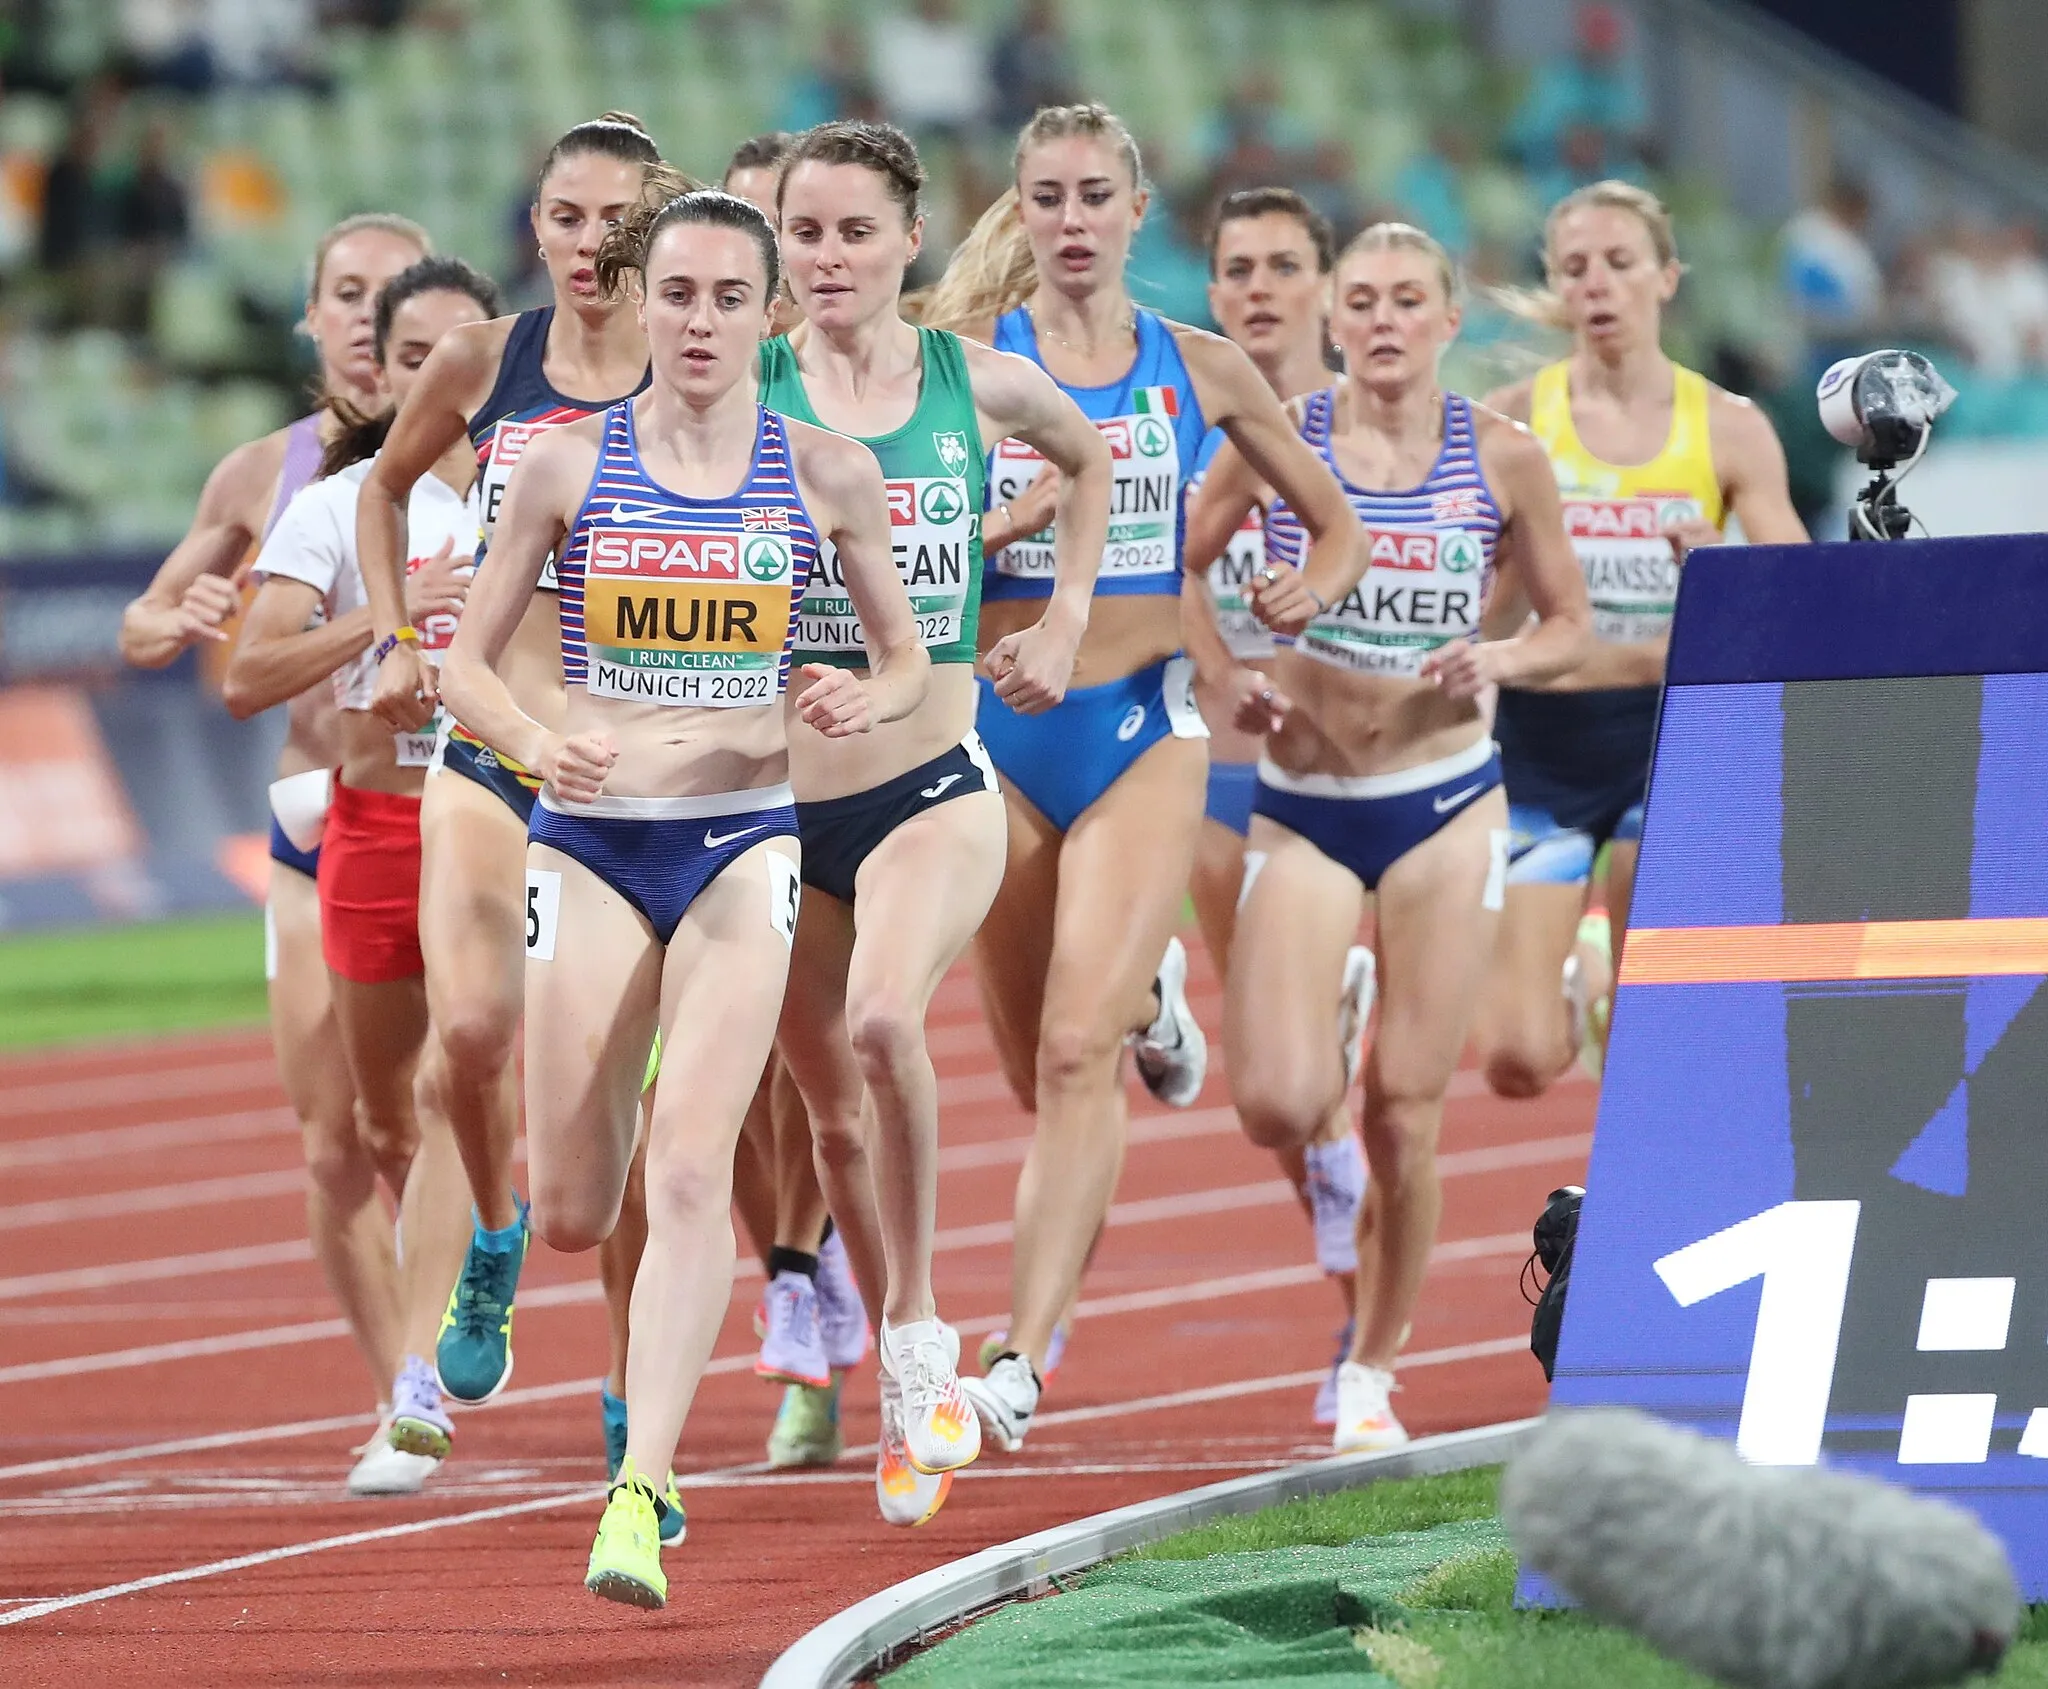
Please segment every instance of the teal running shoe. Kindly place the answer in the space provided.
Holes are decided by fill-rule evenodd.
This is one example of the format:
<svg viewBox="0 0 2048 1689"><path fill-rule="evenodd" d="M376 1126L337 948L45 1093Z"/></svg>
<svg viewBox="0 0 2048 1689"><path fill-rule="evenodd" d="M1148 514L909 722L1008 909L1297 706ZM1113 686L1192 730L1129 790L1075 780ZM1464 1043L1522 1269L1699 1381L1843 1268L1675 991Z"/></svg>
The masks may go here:
<svg viewBox="0 0 2048 1689"><path fill-rule="evenodd" d="M531 1235L528 1204L519 1203L517 1246L503 1251L484 1248L473 1233L460 1276L449 1298L436 1345L436 1366L443 1392L456 1402L472 1405L492 1399L510 1380L513 1358L511 1337L516 1290Z"/></svg>
<svg viewBox="0 0 2048 1689"><path fill-rule="evenodd" d="M667 1475L664 1488L657 1507L659 1540L663 1548L678 1546L685 1540L687 1532L686 1513L675 1475L671 1470Z"/></svg>
<svg viewBox="0 0 2048 1689"><path fill-rule="evenodd" d="M607 1456L608 1482L616 1486L627 1459L628 1424L626 1403L602 1387L600 1397ZM685 1540L687 1528L686 1512L674 1473L669 1471L657 1505L659 1542L664 1548L678 1545Z"/></svg>

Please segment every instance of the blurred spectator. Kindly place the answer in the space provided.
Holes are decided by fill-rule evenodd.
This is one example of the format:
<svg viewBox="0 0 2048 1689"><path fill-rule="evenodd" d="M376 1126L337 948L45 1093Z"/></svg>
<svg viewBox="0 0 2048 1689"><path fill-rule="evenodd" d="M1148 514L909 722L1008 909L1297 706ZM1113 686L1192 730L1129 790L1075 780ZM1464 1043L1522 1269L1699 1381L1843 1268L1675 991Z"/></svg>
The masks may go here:
<svg viewBox="0 0 2048 1689"><path fill-rule="evenodd" d="M1173 320L1208 329L1215 328L1207 300L1209 273L1205 231L1213 201L1186 195L1176 204L1155 190L1129 251L1128 284L1132 300Z"/></svg>
<svg viewBox="0 0 2048 1689"><path fill-rule="evenodd" d="M1329 222L1341 244L1363 227L1368 218L1357 189L1356 159L1349 144L1335 138L1317 143L1291 173L1295 189Z"/></svg>
<svg viewBox="0 0 2048 1689"><path fill-rule="evenodd" d="M1391 187L1394 201L1402 218L1433 234L1455 258L1463 259L1472 251L1473 229L1466 196L1466 180L1475 160L1472 135L1459 123L1439 122L1430 143L1412 155L1396 174Z"/></svg>
<svg viewBox="0 0 2048 1689"><path fill-rule="evenodd" d="M152 117L143 130L132 172L119 197L118 221L120 238L131 246L143 249L147 262L155 263L176 254L184 245L190 234L190 195L186 184L173 166L169 124L164 117Z"/></svg>
<svg viewBox="0 0 2048 1689"><path fill-rule="evenodd" d="M206 92L215 81L215 66L206 27L205 0L120 0L118 35L130 75L140 86L158 86L194 95Z"/></svg>
<svg viewBox="0 0 2048 1689"><path fill-rule="evenodd" d="M988 49L977 28L961 16L956 0L915 0L914 11L887 13L873 25L871 61L876 90L890 119L915 135L964 136L981 127L989 116Z"/></svg>
<svg viewBox="0 0 2048 1689"><path fill-rule="evenodd" d="M2020 223L2000 230L1983 223L1968 223L1953 232L1946 245L1931 256L1925 269L1926 302L1937 328L1960 349L1980 374L2002 382L2048 366L2048 266L2043 263L2032 228Z"/></svg>
<svg viewBox="0 0 2048 1689"><path fill-rule="evenodd" d="M1250 67L1234 86L1219 110L1206 119L1196 138L1195 150L1208 176L1211 199L1240 187L1263 185L1290 175L1295 158L1310 151L1315 136L1283 110L1281 81L1273 66L1261 64Z"/></svg>
<svg viewBox="0 0 2048 1689"><path fill-rule="evenodd" d="M1070 45L1065 37L1055 0L1024 0L1008 30L996 40L990 57L990 78L993 84L993 118L1003 129L1021 128L1041 106L1073 103L1077 84Z"/></svg>
<svg viewBox="0 0 2048 1689"><path fill-rule="evenodd" d="M881 115L880 103L867 73L865 47L857 30L847 22L837 21L828 28L811 63L796 72L785 88L775 127L794 133L837 119L870 119Z"/></svg>
<svg viewBox="0 0 2048 1689"><path fill-rule="evenodd" d="M1818 205L1799 212L1788 222L1780 237L1782 285L1809 333L1826 346L1874 326L1885 313L1884 275L1867 240L1871 207L1868 191L1858 182L1840 175L1831 182Z"/></svg>
<svg viewBox="0 0 2048 1689"><path fill-rule="evenodd" d="M1566 129L1560 139L1556 156L1548 165L1532 170L1530 180L1539 202L1547 209L1573 192L1604 179L1617 178L1631 181L1641 175L1632 156L1617 155L1603 132L1588 124L1573 124Z"/></svg>
<svg viewBox="0 0 2048 1689"><path fill-rule="evenodd" d="M1505 139L1509 150L1532 170L1544 171L1561 165L1573 132L1591 131L1603 161L1602 173L1617 173L1623 165L1640 159L1648 118L1647 104L1639 78L1626 58L1623 22L1612 6L1588 0L1576 12L1576 49L1538 65L1523 101L1509 123ZM1588 144L1582 137L1578 143L1582 155Z"/></svg>
<svg viewBox="0 0 2048 1689"><path fill-rule="evenodd" d="M43 268L65 278L74 310L82 308L92 287L90 268L119 238L119 205L108 178L106 159L125 97L110 77L92 83L76 102L66 134L45 175L37 258Z"/></svg>

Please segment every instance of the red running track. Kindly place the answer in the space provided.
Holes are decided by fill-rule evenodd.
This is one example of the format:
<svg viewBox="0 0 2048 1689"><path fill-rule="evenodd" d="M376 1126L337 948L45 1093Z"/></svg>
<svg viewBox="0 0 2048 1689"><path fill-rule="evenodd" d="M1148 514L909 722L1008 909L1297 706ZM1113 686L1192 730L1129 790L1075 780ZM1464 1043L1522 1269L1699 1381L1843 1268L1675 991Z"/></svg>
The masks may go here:
<svg viewBox="0 0 2048 1689"><path fill-rule="evenodd" d="M354 1502L340 1481L372 1422L372 1391L305 1247L298 1144L259 1031L0 1062L0 1679L9 1684L751 1684L790 1640L860 1596L984 1546L1103 1509L1327 1451L1308 1409L1341 1310L1313 1269L1306 1224L1271 1160L1242 1141L1219 1074L1190 1112L1163 1112L1138 1093L1130 1151L1074 1341L1022 1455L983 1457L932 1524L911 1532L882 1525L872 1495L873 1373L847 1386L848 1456L829 1473L771 1474L761 1459L776 1395L750 1374L756 1267L747 1262L677 1461L689 1489L690 1543L669 1557L670 1605L656 1616L595 1601L580 1587L603 1469L596 1391L606 1343L592 1260L534 1250L522 1290L515 1380L500 1401L460 1417L455 1454L420 1498ZM1596 1093L1577 1076L1536 1104L1494 1100L1469 1070L1457 1076L1444 1137L1443 1237L1413 1332L1398 1407L1417 1434L1493 1422L1538 1410L1544 1395L1516 1282L1532 1220L1548 1189L1582 1174ZM1030 1123L1005 1092L965 973L949 978L933 1010L945 1119L937 1275L942 1309L974 1339L1007 1309L1009 1201ZM1198 955L1195 1007L1213 1030L1218 993Z"/></svg>

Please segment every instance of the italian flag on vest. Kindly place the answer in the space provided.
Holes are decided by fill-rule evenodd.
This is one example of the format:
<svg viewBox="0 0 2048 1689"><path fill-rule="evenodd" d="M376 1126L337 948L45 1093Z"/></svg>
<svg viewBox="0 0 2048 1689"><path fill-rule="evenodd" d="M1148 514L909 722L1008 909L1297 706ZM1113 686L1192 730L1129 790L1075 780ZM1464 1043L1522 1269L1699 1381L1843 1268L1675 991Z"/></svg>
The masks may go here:
<svg viewBox="0 0 2048 1689"><path fill-rule="evenodd" d="M1134 414L1161 416L1172 418L1178 415L1177 390L1170 386L1153 386L1136 389L1134 401Z"/></svg>

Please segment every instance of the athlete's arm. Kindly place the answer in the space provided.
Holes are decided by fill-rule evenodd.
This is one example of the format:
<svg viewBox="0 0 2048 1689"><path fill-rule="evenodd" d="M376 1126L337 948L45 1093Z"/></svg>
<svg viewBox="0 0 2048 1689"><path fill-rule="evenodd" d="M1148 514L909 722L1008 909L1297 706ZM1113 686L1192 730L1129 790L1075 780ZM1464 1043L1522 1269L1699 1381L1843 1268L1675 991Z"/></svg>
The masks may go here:
<svg viewBox="0 0 2048 1689"><path fill-rule="evenodd" d="M124 608L119 634L121 657L133 667L164 668L196 642L226 640L221 627L239 600L230 578L247 553L282 466L282 434L273 434L230 451L209 475L189 529L159 567L147 589Z"/></svg>
<svg viewBox="0 0 2048 1689"><path fill-rule="evenodd" d="M569 801L588 801L596 796L617 752L608 734L586 734L570 740L531 718L519 707L495 667L522 619L548 557L560 543L594 471L599 443L594 429L579 423L545 432L530 441L509 483L494 533L489 566L478 571L440 674L442 695L466 729L495 750L538 773Z"/></svg>
<svg viewBox="0 0 2048 1689"><path fill-rule="evenodd" d="M1112 455L1100 432L1043 369L1026 359L963 342L985 442L1015 436L1038 451L1057 474L1054 520L1054 583L1039 623L998 640L981 661L1000 699L1020 714L1038 714L1063 700L1087 619L1107 537L1113 478Z"/></svg>
<svg viewBox="0 0 2048 1689"><path fill-rule="evenodd" d="M376 637L381 642L406 624L404 598L408 500L414 486L466 432L470 412L485 395L509 330L507 319L451 329L432 349L357 496L357 551ZM440 685L435 669L412 643L400 643L381 664L372 710L394 730L417 730L431 720Z"/></svg>
<svg viewBox="0 0 2048 1689"><path fill-rule="evenodd" d="M847 737L908 715L922 703L929 685L930 657L917 636L916 619L894 560L884 477L870 449L849 438L786 421L807 501L837 552L840 567L862 627L870 664L865 680L844 669L822 664L804 665L800 675L810 683L795 701L802 720L827 737Z"/></svg>
<svg viewBox="0 0 2048 1689"><path fill-rule="evenodd" d="M1537 619L1510 638L1480 642L1454 641L1429 654L1419 671L1453 697L1475 697L1486 685L1539 686L1576 668L1591 648L1591 614L1584 577L1565 532L1560 497L1548 458L1525 426L1480 417L1482 465L1506 519L1496 560L1502 581L1525 598Z"/></svg>
<svg viewBox="0 0 2048 1689"><path fill-rule="evenodd" d="M1271 503L1271 493L1232 442L1226 438L1203 472L1200 486L1188 508L1183 545L1183 571L1188 578L1204 577L1213 563L1225 553L1230 541L1253 511Z"/></svg>
<svg viewBox="0 0 2048 1689"><path fill-rule="evenodd" d="M1784 450L1768 417L1752 402L1715 388L1710 399L1710 432L1713 456L1723 480L1725 502L1742 527L1745 539L1752 544L1807 544L1811 538L1791 502Z"/></svg>
<svg viewBox="0 0 2048 1689"><path fill-rule="evenodd" d="M985 561L1016 541L1042 531L1055 517L1060 495L1060 478L1057 470L1047 464L1024 489L1012 499L987 510L983 518L983 547Z"/></svg>
<svg viewBox="0 0 2048 1689"><path fill-rule="evenodd" d="M323 596L318 589L301 580L281 576L265 578L245 618L222 681L222 700L231 715L240 721L308 690L369 647L372 635L368 610L362 607L332 621L310 625Z"/></svg>
<svg viewBox="0 0 2048 1689"><path fill-rule="evenodd" d="M1247 593L1254 614L1277 633L1297 635L1321 612L1351 592L1369 564L1356 517L1335 478L1303 440L1284 406L1241 348L1219 336L1176 327L1175 334L1194 380L1204 415L1223 430L1253 471L1294 510L1310 539L1303 569L1269 563Z"/></svg>
<svg viewBox="0 0 2048 1689"><path fill-rule="evenodd" d="M1480 402L1484 406L1526 426L1530 423L1533 411L1534 377L1497 388L1488 393Z"/></svg>

